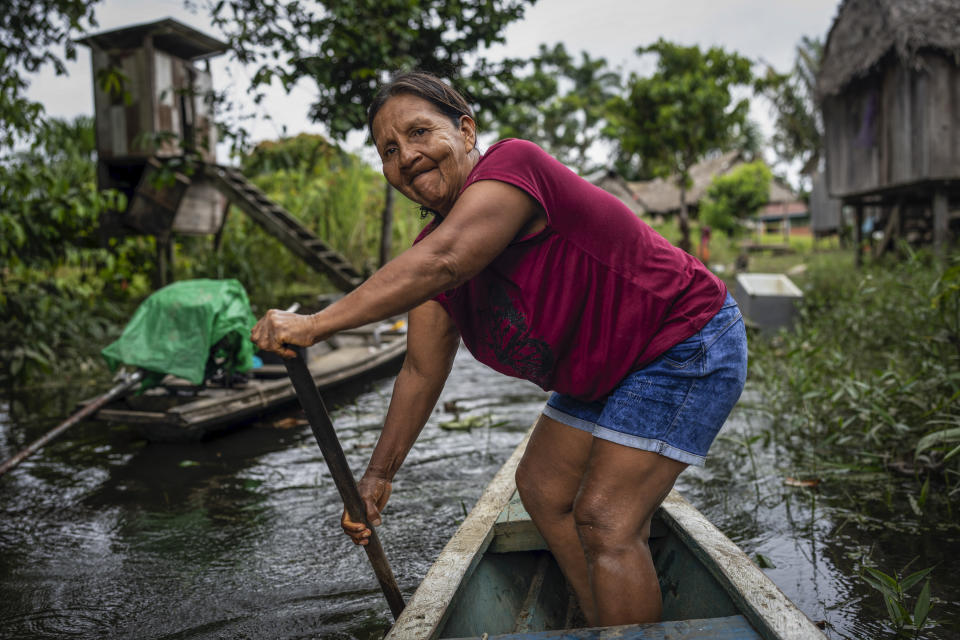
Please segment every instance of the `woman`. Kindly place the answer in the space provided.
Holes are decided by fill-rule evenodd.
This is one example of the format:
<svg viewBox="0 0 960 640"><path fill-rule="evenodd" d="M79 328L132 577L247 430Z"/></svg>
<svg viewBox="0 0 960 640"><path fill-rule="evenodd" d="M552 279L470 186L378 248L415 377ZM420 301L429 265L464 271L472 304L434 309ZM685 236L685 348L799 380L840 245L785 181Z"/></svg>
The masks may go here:
<svg viewBox="0 0 960 640"><path fill-rule="evenodd" d="M736 305L721 282L694 258L670 245L613 196L587 183L531 142L504 140L480 154L472 111L464 98L432 75L411 72L397 77L384 87L369 109L368 125L389 183L436 216L412 246L343 299L311 317L270 310L251 333L258 347L293 356L283 343L308 346L341 331L409 310L408 355L397 378L384 427L359 486L372 525L379 525L394 477L434 407L449 372L461 338L477 359L501 372L532 381L553 392L534 430L516 475L520 497L576 593L589 625L612 625L660 620L661 597L647 542L651 517L685 466L703 464L706 451L740 395L746 375L746 333ZM365 544L370 531L344 514L341 526L356 543Z"/></svg>

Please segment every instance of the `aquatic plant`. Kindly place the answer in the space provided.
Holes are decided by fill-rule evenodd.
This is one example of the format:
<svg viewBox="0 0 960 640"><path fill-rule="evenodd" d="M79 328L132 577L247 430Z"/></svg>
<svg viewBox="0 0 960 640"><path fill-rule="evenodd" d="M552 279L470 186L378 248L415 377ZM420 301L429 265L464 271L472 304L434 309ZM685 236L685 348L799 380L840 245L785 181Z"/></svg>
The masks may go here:
<svg viewBox="0 0 960 640"><path fill-rule="evenodd" d="M928 578L917 597L912 610L908 608L907 593L910 589L929 576L934 567L921 570L904 577L898 572L891 576L873 567L862 567L861 579L882 594L890 621L898 635L910 632L913 638L919 638L922 630L930 625L929 614L931 607L930 581Z"/></svg>
<svg viewBox="0 0 960 640"><path fill-rule="evenodd" d="M804 446L791 447L801 464L815 465L826 462L867 470L878 469L915 477L919 485L929 475L955 484L960 478L960 402L960 269L957 255L946 267L927 253L909 253L906 259L896 263L874 264L857 271L834 260L811 265L802 281L805 296L795 328L768 340L756 335L751 342L751 379L760 386L774 416L776 437L785 443L795 439Z"/></svg>

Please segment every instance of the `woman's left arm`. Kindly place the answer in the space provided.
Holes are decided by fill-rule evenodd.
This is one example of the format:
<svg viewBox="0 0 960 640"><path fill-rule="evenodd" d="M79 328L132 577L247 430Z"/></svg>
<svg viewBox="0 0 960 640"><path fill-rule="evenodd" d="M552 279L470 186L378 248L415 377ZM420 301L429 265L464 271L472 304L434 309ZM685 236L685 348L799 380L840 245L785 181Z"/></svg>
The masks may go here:
<svg viewBox="0 0 960 640"><path fill-rule="evenodd" d="M283 344L309 346L340 331L379 321L409 310L442 292L458 286L478 273L506 248L511 241L523 232L542 226L545 215L538 202L521 189L499 181L485 180L474 183L463 192L441 224L421 241L385 265L356 289L318 313L308 316L271 309L254 327L251 336L259 348L292 357L294 352L283 348Z"/></svg>

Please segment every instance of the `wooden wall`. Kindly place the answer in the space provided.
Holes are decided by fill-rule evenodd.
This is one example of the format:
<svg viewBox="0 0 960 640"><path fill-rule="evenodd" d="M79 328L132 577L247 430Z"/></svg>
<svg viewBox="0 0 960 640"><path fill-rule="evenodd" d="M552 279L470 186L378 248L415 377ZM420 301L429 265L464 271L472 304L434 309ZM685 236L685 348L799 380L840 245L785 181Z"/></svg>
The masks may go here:
<svg viewBox="0 0 960 640"><path fill-rule="evenodd" d="M819 172L812 176L812 188L809 203L811 218L811 227L814 234L822 234L838 232L842 225L842 207L839 200L829 197L825 183L825 175Z"/></svg>
<svg viewBox="0 0 960 640"><path fill-rule="evenodd" d="M94 94L98 155L104 161L118 161L145 160L151 156L166 157L181 155L183 151L178 139L188 134L192 137L203 160L214 163L216 139L212 105L207 95L212 89L210 73L189 62L149 46L128 50L93 50L92 61L94 76L111 67L118 68L128 78L125 88L129 96L129 105L120 95L108 95L96 80ZM149 144L151 136L171 133L171 138L154 147Z"/></svg>
<svg viewBox="0 0 960 640"><path fill-rule="evenodd" d="M849 198L931 181L960 180L960 67L938 52L918 53L917 66L907 66L890 57L877 73L848 85L842 94L826 98L822 104L824 116L828 191L832 197Z"/></svg>

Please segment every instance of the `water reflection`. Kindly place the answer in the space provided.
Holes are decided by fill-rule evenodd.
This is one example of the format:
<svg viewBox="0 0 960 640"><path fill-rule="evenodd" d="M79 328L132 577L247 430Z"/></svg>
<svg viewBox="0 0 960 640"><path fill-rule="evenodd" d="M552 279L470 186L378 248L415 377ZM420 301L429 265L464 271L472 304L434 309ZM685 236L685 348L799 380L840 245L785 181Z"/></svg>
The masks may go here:
<svg viewBox="0 0 960 640"><path fill-rule="evenodd" d="M146 444L133 430L83 423L0 481L0 635L13 638L120 637L183 639L254 637L380 638L391 618L363 553L339 532L340 501L309 429L291 413L202 444ZM853 482L828 474L817 489L784 486L792 443L750 438L769 430L769 418L749 395L727 425L706 467L682 474L679 489L752 557L765 557L774 565L764 571L813 619L826 622L829 637L850 639L890 637L883 601L856 576L865 557L887 571L901 568L914 558L913 570L941 563L933 573L934 615L943 625L925 637L956 638L960 632L957 610L960 579L947 568L960 547L956 516L946 503L929 502L924 516L915 516L907 504L908 485L875 478ZM541 408L546 395L535 387L502 377L461 354L436 412L398 475L380 536L403 593L409 597L485 485L519 441ZM334 412L334 420L351 468L360 474L375 442L392 383L387 379ZM55 423L77 401L59 390L46 400L35 394L0 405L0 456L7 457ZM452 411L499 427L447 432L439 424L453 419Z"/></svg>

